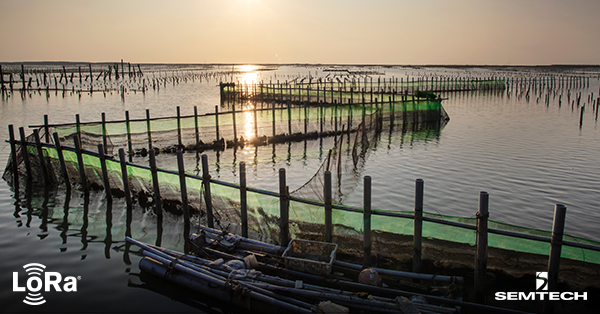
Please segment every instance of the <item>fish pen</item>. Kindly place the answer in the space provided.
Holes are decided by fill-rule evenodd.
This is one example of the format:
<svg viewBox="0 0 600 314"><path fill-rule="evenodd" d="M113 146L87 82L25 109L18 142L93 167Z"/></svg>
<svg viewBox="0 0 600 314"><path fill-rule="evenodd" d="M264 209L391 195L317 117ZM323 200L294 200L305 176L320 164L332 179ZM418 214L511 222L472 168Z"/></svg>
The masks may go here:
<svg viewBox="0 0 600 314"><path fill-rule="evenodd" d="M597 278L600 273L600 243L576 237L500 223L488 219L488 193L480 194L480 211L476 218L457 217L423 212L423 180L416 180L415 211L371 208L370 198L378 193L371 190L371 177L364 177L364 207L352 207L337 203L335 187L340 187L341 177L360 162L359 156L369 152L369 134L381 132L383 121L402 123L402 118L393 114L384 119L380 109L369 115L359 115L361 121L353 133L342 127L328 156L310 181L299 189L291 192L286 183L286 170L279 169L279 191L267 191L246 186L246 182L230 183L212 178L206 155L202 156L202 174L190 174L183 165L183 147L176 147L178 171L158 168L154 161L156 142L150 141L146 130L131 140L139 140L135 147L152 144L149 150L150 166L135 164L127 160L124 140L106 151L103 134L111 135L107 122L91 125L77 124L64 127L43 125L27 138L20 128L21 140L16 140L11 124L9 128L12 153L3 178L18 191L20 177L26 176L27 180L39 184L62 186L68 190L72 187L83 190L104 190L107 197L125 198L129 213L135 203L152 210L157 217L169 214L183 217L186 227L196 223L248 236L252 236L284 246L292 239L308 239L335 243L339 246L338 259L371 266L420 271L437 267L448 269L470 268L480 272L490 268L515 277L527 276L532 269L544 269L548 263L548 252L557 250L562 269L560 279L579 290L598 285L580 278ZM567 274L578 271L579 279L573 281ZM565 213L564 207L556 205L557 215ZM245 167L240 163L240 176L245 179ZM473 249L483 244L486 249L481 253ZM195 130L194 117L189 117L191 129ZM87 127L93 127L96 132L82 132ZM170 125L177 126L177 118L171 118ZM48 126L53 133L39 133ZM120 127L127 126L127 121L119 121ZM142 125L152 120L135 121ZM112 155L118 147L118 158ZM160 138L152 132L151 139ZM127 132L117 137L127 138ZM556 256L551 263L558 265ZM178 128L167 132L177 133ZM195 133L188 136L195 140ZM558 268L549 271L556 274ZM73 146L64 144L73 141Z"/></svg>
<svg viewBox="0 0 600 314"><path fill-rule="evenodd" d="M386 79L379 78L374 82L372 77L349 79L343 76L343 81L339 78L319 79L298 79L282 82L257 83L223 82L219 84L222 103L228 101L241 101L245 100L264 101L289 101L293 103L323 104L372 103L378 99L382 101L414 101L422 98L431 99L436 98L433 93L461 91L486 90L505 90L505 81L497 78L493 78L435 77L421 79L412 77L400 78L393 77Z"/></svg>

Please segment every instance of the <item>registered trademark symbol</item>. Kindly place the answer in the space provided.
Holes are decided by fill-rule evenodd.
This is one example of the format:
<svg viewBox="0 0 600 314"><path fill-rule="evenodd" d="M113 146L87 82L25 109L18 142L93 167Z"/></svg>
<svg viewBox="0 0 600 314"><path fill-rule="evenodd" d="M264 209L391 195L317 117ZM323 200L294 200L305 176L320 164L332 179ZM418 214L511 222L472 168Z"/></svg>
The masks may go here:
<svg viewBox="0 0 600 314"><path fill-rule="evenodd" d="M77 280L81 280L81 276L77 276Z"/></svg>

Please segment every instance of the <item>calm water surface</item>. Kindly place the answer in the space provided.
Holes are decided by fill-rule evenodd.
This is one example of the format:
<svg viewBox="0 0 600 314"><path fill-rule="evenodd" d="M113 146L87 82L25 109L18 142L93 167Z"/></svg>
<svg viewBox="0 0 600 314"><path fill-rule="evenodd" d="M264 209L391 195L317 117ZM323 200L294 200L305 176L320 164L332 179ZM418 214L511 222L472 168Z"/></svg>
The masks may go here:
<svg viewBox="0 0 600 314"><path fill-rule="evenodd" d="M551 230L554 204L561 203L567 205L566 233L600 241L600 135L591 105L587 106L582 127L579 127L579 111L566 103L566 91L559 109L558 96L551 97L548 107L542 100L518 98L513 94L493 92L446 93L443 104L451 119L445 127L424 137L409 133L383 131L370 150L352 185L346 188L342 200L344 204L360 206L362 201L362 176L369 175L373 178L373 208L411 210L413 206L414 179L425 179L425 211L472 218L477 210L479 191L490 192L490 218L497 221L545 230ZM127 221L122 199L116 199L109 209L100 194L92 194L88 201L76 190L68 200L63 190L44 192L44 188L34 188L32 196L17 203L9 186L0 181L0 247L3 257L0 267L0 312L187 312L191 311L216 312L231 311L222 304L215 304L140 273L137 265L141 258L123 244ZM108 93L73 95L52 94L49 99L36 93L22 99L18 93L0 102L0 138L8 139L7 124L14 124L16 128L41 123L44 114L49 114L51 123L74 122L74 113L80 113L82 121L98 121L102 112L111 120L124 118L124 111L129 110L132 118L144 118L147 107L155 117L175 115L175 106L181 106L183 114L193 114L193 106L198 106L201 112L211 112L219 101L218 80L186 82L144 94L130 92L123 103L119 95ZM237 183L237 168L240 160L248 163L248 185L276 192L278 169L285 166L291 190L298 187L312 176L333 144L331 138L322 142L297 143L207 153L213 177ZM12 272L19 272L22 285L26 279L22 265L35 262L47 265L46 271L55 271L67 276L80 276L77 293L43 293L47 304L35 307L22 304L25 293L12 292ZM236 75L234 79L283 80L306 75L325 77L322 67L280 67L275 70ZM149 242L156 241L155 218L140 208L135 208L130 228L133 236ZM182 249L182 220L178 217L167 217L161 241L164 246ZM421 75L436 72L445 75L467 74L467 70L390 68L376 67L387 76ZM598 73L591 72L590 87L583 89L582 103L587 102L587 95L598 90ZM0 146L0 164L5 165L10 152L9 144L2 142ZM174 168L172 156L159 155L159 167ZM186 165L194 165L195 156L186 154ZM484 72L488 69L468 69L468 73ZM146 163L144 158L136 158L135 162Z"/></svg>

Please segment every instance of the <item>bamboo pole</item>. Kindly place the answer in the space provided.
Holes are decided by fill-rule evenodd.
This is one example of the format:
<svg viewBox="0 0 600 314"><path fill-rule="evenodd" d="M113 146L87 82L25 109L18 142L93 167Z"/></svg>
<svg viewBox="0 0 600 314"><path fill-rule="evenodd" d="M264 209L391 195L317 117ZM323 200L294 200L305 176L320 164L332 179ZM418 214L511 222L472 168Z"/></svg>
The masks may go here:
<svg viewBox="0 0 600 314"><path fill-rule="evenodd" d="M548 287L549 291L557 291L557 287L560 264L560 258L562 247L564 228L566 213L566 207L562 204L556 204L555 209L551 242L551 246L548 265Z"/></svg>
<svg viewBox="0 0 600 314"><path fill-rule="evenodd" d="M285 168L279 168L279 187L280 209L280 245L286 247L289 241L289 199L287 193L286 176L286 172Z"/></svg>
<svg viewBox="0 0 600 314"><path fill-rule="evenodd" d="M104 154L108 153L107 152L107 136L106 121L106 117L104 112L102 112L101 115L102 135Z"/></svg>
<svg viewBox="0 0 600 314"><path fill-rule="evenodd" d="M112 196L110 184L106 162L105 153L105 149L102 144L98 144L98 150L101 167L102 175L103 179L103 183L107 199L109 202L112 201Z"/></svg>
<svg viewBox="0 0 600 314"><path fill-rule="evenodd" d="M14 134L14 128L12 124L10 124L9 126L8 124L9 135L9 139L11 150L12 163L13 171L13 186L15 195L15 199L18 199L19 191L19 177L17 157L17 153Z"/></svg>
<svg viewBox="0 0 600 314"><path fill-rule="evenodd" d="M128 210L128 214L131 211L132 207L132 202L129 184L127 167L127 163L125 159L125 153L123 148L120 148L119 151L120 163L121 167L122 179L126 201L127 206Z"/></svg>
<svg viewBox="0 0 600 314"><path fill-rule="evenodd" d="M220 140L219 131L219 112L218 107L219 106L215 105L215 116L216 134L216 141L218 142Z"/></svg>
<svg viewBox="0 0 600 314"><path fill-rule="evenodd" d="M325 215L325 242L333 242L332 235L333 231L332 216L332 188L331 173L328 169L326 172L325 170L324 185L324 193Z"/></svg>
<svg viewBox="0 0 600 314"><path fill-rule="evenodd" d="M149 151L153 149L152 145L151 128L150 113L149 109L146 109L146 118L147 130L148 148Z"/></svg>
<svg viewBox="0 0 600 314"><path fill-rule="evenodd" d="M35 128L33 132L37 150L40 166L45 184L45 185L49 185L51 182L46 164L40 139L38 130L36 129Z"/></svg>
<svg viewBox="0 0 600 314"><path fill-rule="evenodd" d="M242 231L242 237L248 237L248 229L247 206L247 198L246 175L246 167L245 162L241 161L239 165L240 173L240 209L241 213Z"/></svg>
<svg viewBox="0 0 600 314"><path fill-rule="evenodd" d="M127 136L128 154L130 160L129 160L131 163L132 159L133 151L132 146L131 131L130 122L129 111L125 111L126 127Z"/></svg>
<svg viewBox="0 0 600 314"><path fill-rule="evenodd" d="M154 195L155 213L158 217L162 217L162 200L160 192L160 187L158 177L156 162L155 156L155 152L153 149L149 151L149 160L152 179L153 191Z"/></svg>
<svg viewBox="0 0 600 314"><path fill-rule="evenodd" d="M477 236L476 241L477 251L474 277L475 285L475 295L476 299L479 303L483 303L485 299L487 276L487 257L488 235L488 220L489 214L488 210L489 200L489 194L484 191L480 191L479 210L476 215L477 217Z"/></svg>
<svg viewBox="0 0 600 314"><path fill-rule="evenodd" d="M203 180L204 190L204 195L206 208L207 226L211 228L214 228L213 217L212 201L211 196L210 183L211 177L209 173L207 155L203 154L201 157L202 163Z"/></svg>
<svg viewBox="0 0 600 314"><path fill-rule="evenodd" d="M50 143L49 125L49 122L48 115L44 115L44 121L45 139L46 143Z"/></svg>
<svg viewBox="0 0 600 314"><path fill-rule="evenodd" d="M177 123L177 129L178 143L178 147L180 147L182 146L182 142L181 125L181 119L180 106L177 106L176 109L177 117L176 115Z"/></svg>
<svg viewBox="0 0 600 314"><path fill-rule="evenodd" d="M19 130L21 143L21 153L23 157L22 157L26 168L27 178L28 181L32 179L31 165L30 162L29 155L27 147L27 140L24 132L24 128L20 126Z"/></svg>
<svg viewBox="0 0 600 314"><path fill-rule="evenodd" d="M371 205L371 176L365 176L364 180L363 211L363 224L364 222L363 231L363 240L364 256L363 267L369 267L371 263Z"/></svg>
<svg viewBox="0 0 600 314"><path fill-rule="evenodd" d="M413 255L412 272L420 272L422 266L421 262L422 246L422 230L423 208L423 202L424 182L421 178L416 180L415 198L414 221L413 251Z"/></svg>
<svg viewBox="0 0 600 314"><path fill-rule="evenodd" d="M65 186L67 190L67 193L69 193L71 188L70 181L67 170L62 148L58 134L58 133L54 132L53 135L56 150L59 158L59 162L61 170L61 172L65 182Z"/></svg>
<svg viewBox="0 0 600 314"><path fill-rule="evenodd" d="M184 226L189 227L190 221L190 216L188 202L186 179L182 150L178 149L177 152L178 171L180 182L181 197L183 210L184 221L186 225Z"/></svg>
<svg viewBox="0 0 600 314"><path fill-rule="evenodd" d="M89 193L85 171L85 169L83 161L82 151L80 145L79 139L76 137L74 137L74 143L78 162L78 166L80 179L80 184L81 184L85 194Z"/></svg>

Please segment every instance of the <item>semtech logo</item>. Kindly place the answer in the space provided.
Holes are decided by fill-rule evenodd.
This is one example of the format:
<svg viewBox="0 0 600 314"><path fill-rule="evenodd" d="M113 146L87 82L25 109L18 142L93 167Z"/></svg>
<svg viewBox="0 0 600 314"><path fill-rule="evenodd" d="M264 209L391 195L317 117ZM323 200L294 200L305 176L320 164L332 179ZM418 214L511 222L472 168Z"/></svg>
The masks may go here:
<svg viewBox="0 0 600 314"><path fill-rule="evenodd" d="M556 301L561 300L565 301L580 300L587 300L587 292L548 292L548 272L536 272L536 292L495 292L495 299L501 301L508 300L512 301L517 300L554 300Z"/></svg>
<svg viewBox="0 0 600 314"><path fill-rule="evenodd" d="M81 277L68 276L63 279L61 274L57 272L44 272L46 267L45 265L37 263L31 263L23 266L28 276L29 276L24 287L20 286L19 281L19 276L18 272L13 272L13 292L28 292L23 302L29 305L40 305L45 303L46 301L39 291L44 290L46 293L52 290L59 292L77 292L77 280L81 279Z"/></svg>

